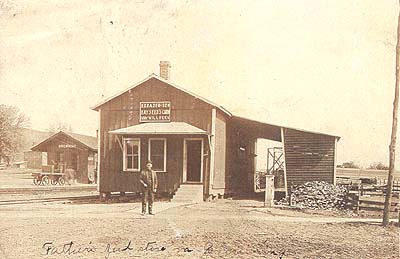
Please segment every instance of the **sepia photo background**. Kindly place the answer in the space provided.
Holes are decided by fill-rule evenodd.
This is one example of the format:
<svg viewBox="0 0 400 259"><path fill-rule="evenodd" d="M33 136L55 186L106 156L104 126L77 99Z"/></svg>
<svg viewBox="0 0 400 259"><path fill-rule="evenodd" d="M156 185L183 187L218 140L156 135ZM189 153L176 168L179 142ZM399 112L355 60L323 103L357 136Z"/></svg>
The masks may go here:
<svg viewBox="0 0 400 259"><path fill-rule="evenodd" d="M21 1L1 0L0 5L0 103L17 106L30 118L32 128L45 131L52 122L62 122L72 127L75 132L94 136L98 125L98 115L90 107L113 94L129 87L152 73L158 74L159 60L171 61L171 81L223 106L235 114L273 124L323 132L341 136L338 146L338 164L352 160L366 167L376 160L388 165L388 147L390 139L395 72L395 49L397 18L397 0L316 1L312 0L296 1L122 1Z"/></svg>

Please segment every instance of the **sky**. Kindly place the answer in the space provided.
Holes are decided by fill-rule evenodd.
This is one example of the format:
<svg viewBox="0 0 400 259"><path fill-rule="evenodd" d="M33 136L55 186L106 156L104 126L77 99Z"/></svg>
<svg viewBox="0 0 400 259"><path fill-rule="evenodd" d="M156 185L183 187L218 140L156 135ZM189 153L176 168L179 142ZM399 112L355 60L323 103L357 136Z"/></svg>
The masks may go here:
<svg viewBox="0 0 400 259"><path fill-rule="evenodd" d="M98 125L98 114L90 108L104 99L144 79L152 73L159 73L159 60L171 61L171 81L225 107L234 114L275 124L337 135L341 137L338 146L338 163L352 160L365 167L377 160L388 164L388 147L390 140L395 78L395 51L398 2L394 0L337 0L271 1L96 1L9 1L2 0L0 6L0 103L17 106L30 118L32 129L47 130L50 124L60 122L68 124L78 133L94 135Z"/></svg>

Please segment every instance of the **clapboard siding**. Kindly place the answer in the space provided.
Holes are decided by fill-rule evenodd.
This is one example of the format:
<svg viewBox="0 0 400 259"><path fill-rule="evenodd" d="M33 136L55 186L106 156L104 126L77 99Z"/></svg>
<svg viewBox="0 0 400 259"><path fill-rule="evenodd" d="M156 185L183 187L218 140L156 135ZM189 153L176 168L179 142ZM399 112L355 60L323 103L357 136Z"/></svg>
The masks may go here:
<svg viewBox="0 0 400 259"><path fill-rule="evenodd" d="M211 114L212 106L190 95L154 78L149 80L102 105L101 107L100 130L100 135L101 154L98 155L101 160L99 188L100 192L140 192L139 179L139 172L123 172L123 153L117 140L117 136L109 134L109 131L139 124L139 106L141 102L171 101L171 121L176 122L185 122L208 132L211 132ZM160 192L170 192L177 189L182 179L183 161L183 136L148 136L140 135L141 143L141 167L143 168L146 162L148 154L148 137L163 137L167 138L167 172L161 172L157 173ZM208 143L206 137L204 143ZM197 137L195 136L185 136L188 137Z"/></svg>
<svg viewBox="0 0 400 259"><path fill-rule="evenodd" d="M215 168L213 177L212 182L212 188L209 193L219 193L223 195L226 184L225 185L226 157L226 137L227 139L226 132L226 117L219 110L216 114L215 137L215 163L214 161Z"/></svg>
<svg viewBox="0 0 400 259"><path fill-rule="evenodd" d="M330 183L334 182L335 143L336 139L332 136L317 134L290 129L283 129L286 170L286 174L288 186L292 184L300 184L309 181L325 181Z"/></svg>
<svg viewBox="0 0 400 259"><path fill-rule="evenodd" d="M182 121L207 131L210 131L211 113L212 106L200 100L165 83L153 78L145 82L131 90L115 98L102 106L102 110L112 110L125 115L121 118L126 121L124 127L139 124L139 108L140 102L171 101L171 121ZM118 118L117 121L113 121L114 124L122 126L122 121ZM111 126L112 123L107 123Z"/></svg>

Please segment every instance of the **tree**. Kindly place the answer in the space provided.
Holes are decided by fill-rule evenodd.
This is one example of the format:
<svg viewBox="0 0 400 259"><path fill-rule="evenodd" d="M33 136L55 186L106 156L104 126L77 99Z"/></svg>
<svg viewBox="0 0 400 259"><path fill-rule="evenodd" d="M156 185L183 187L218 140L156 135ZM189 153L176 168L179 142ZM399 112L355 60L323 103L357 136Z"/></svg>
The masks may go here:
<svg viewBox="0 0 400 259"><path fill-rule="evenodd" d="M393 187L393 177L395 170L395 152L397 129L398 106L399 100L399 92L400 70L400 61L399 63L400 53L400 9L399 9L397 29L397 37L395 65L396 65L395 70L395 91L393 105L393 117L392 124L391 141L389 147L389 164L388 181L385 198L383 218L382 225L386 227L389 223L389 218L391 203L391 199Z"/></svg>
<svg viewBox="0 0 400 259"><path fill-rule="evenodd" d="M53 132L63 131L66 132L73 132L72 126L71 125L64 122L58 121L56 122L50 123L49 128L48 126L48 131Z"/></svg>
<svg viewBox="0 0 400 259"><path fill-rule="evenodd" d="M21 142L20 139L20 129L28 125L29 121L27 117L16 107L2 104L0 104L0 160L5 160L8 165L10 163L18 148Z"/></svg>
<svg viewBox="0 0 400 259"><path fill-rule="evenodd" d="M367 169L385 170L388 170L389 168L389 167L381 162L373 162Z"/></svg>
<svg viewBox="0 0 400 259"><path fill-rule="evenodd" d="M342 164L342 168L358 168L356 169L361 168L353 161L347 161L349 162L345 162Z"/></svg>

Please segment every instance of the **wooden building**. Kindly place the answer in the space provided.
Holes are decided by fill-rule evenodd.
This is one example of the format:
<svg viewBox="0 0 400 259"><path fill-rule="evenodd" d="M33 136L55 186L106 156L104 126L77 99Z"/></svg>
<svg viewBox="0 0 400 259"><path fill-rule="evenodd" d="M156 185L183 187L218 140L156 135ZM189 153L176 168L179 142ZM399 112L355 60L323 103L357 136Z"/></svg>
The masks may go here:
<svg viewBox="0 0 400 259"><path fill-rule="evenodd" d="M92 107L99 115L99 143L98 148L99 164L98 187L101 194L107 194L114 192L139 192L139 172L145 165L146 160L151 159L158 176L159 192L176 193L183 184L196 184L202 186L204 198L210 195L242 193L254 193L256 150L257 139L262 138L282 142L285 156L285 186L313 180L322 180L335 183L336 144L339 137L320 133L316 133L279 126L235 116L222 107L174 84L169 81L170 67L169 62L160 62L160 76L153 74L142 81Z"/></svg>
<svg viewBox="0 0 400 259"><path fill-rule="evenodd" d="M27 168L32 169L41 169L44 161L44 157L46 160L46 164L47 162L47 158L44 154L48 155L46 153L38 151L34 151L30 150L31 151L26 151L22 154L24 154L24 160L27 161Z"/></svg>
<svg viewBox="0 0 400 259"><path fill-rule="evenodd" d="M31 148L32 151L47 152L47 165L54 165L55 171L63 173L68 169L71 169L75 171L75 178L78 183L89 183L90 176L93 175L96 169L97 159L97 139L98 138L84 135L60 131L45 139Z"/></svg>

